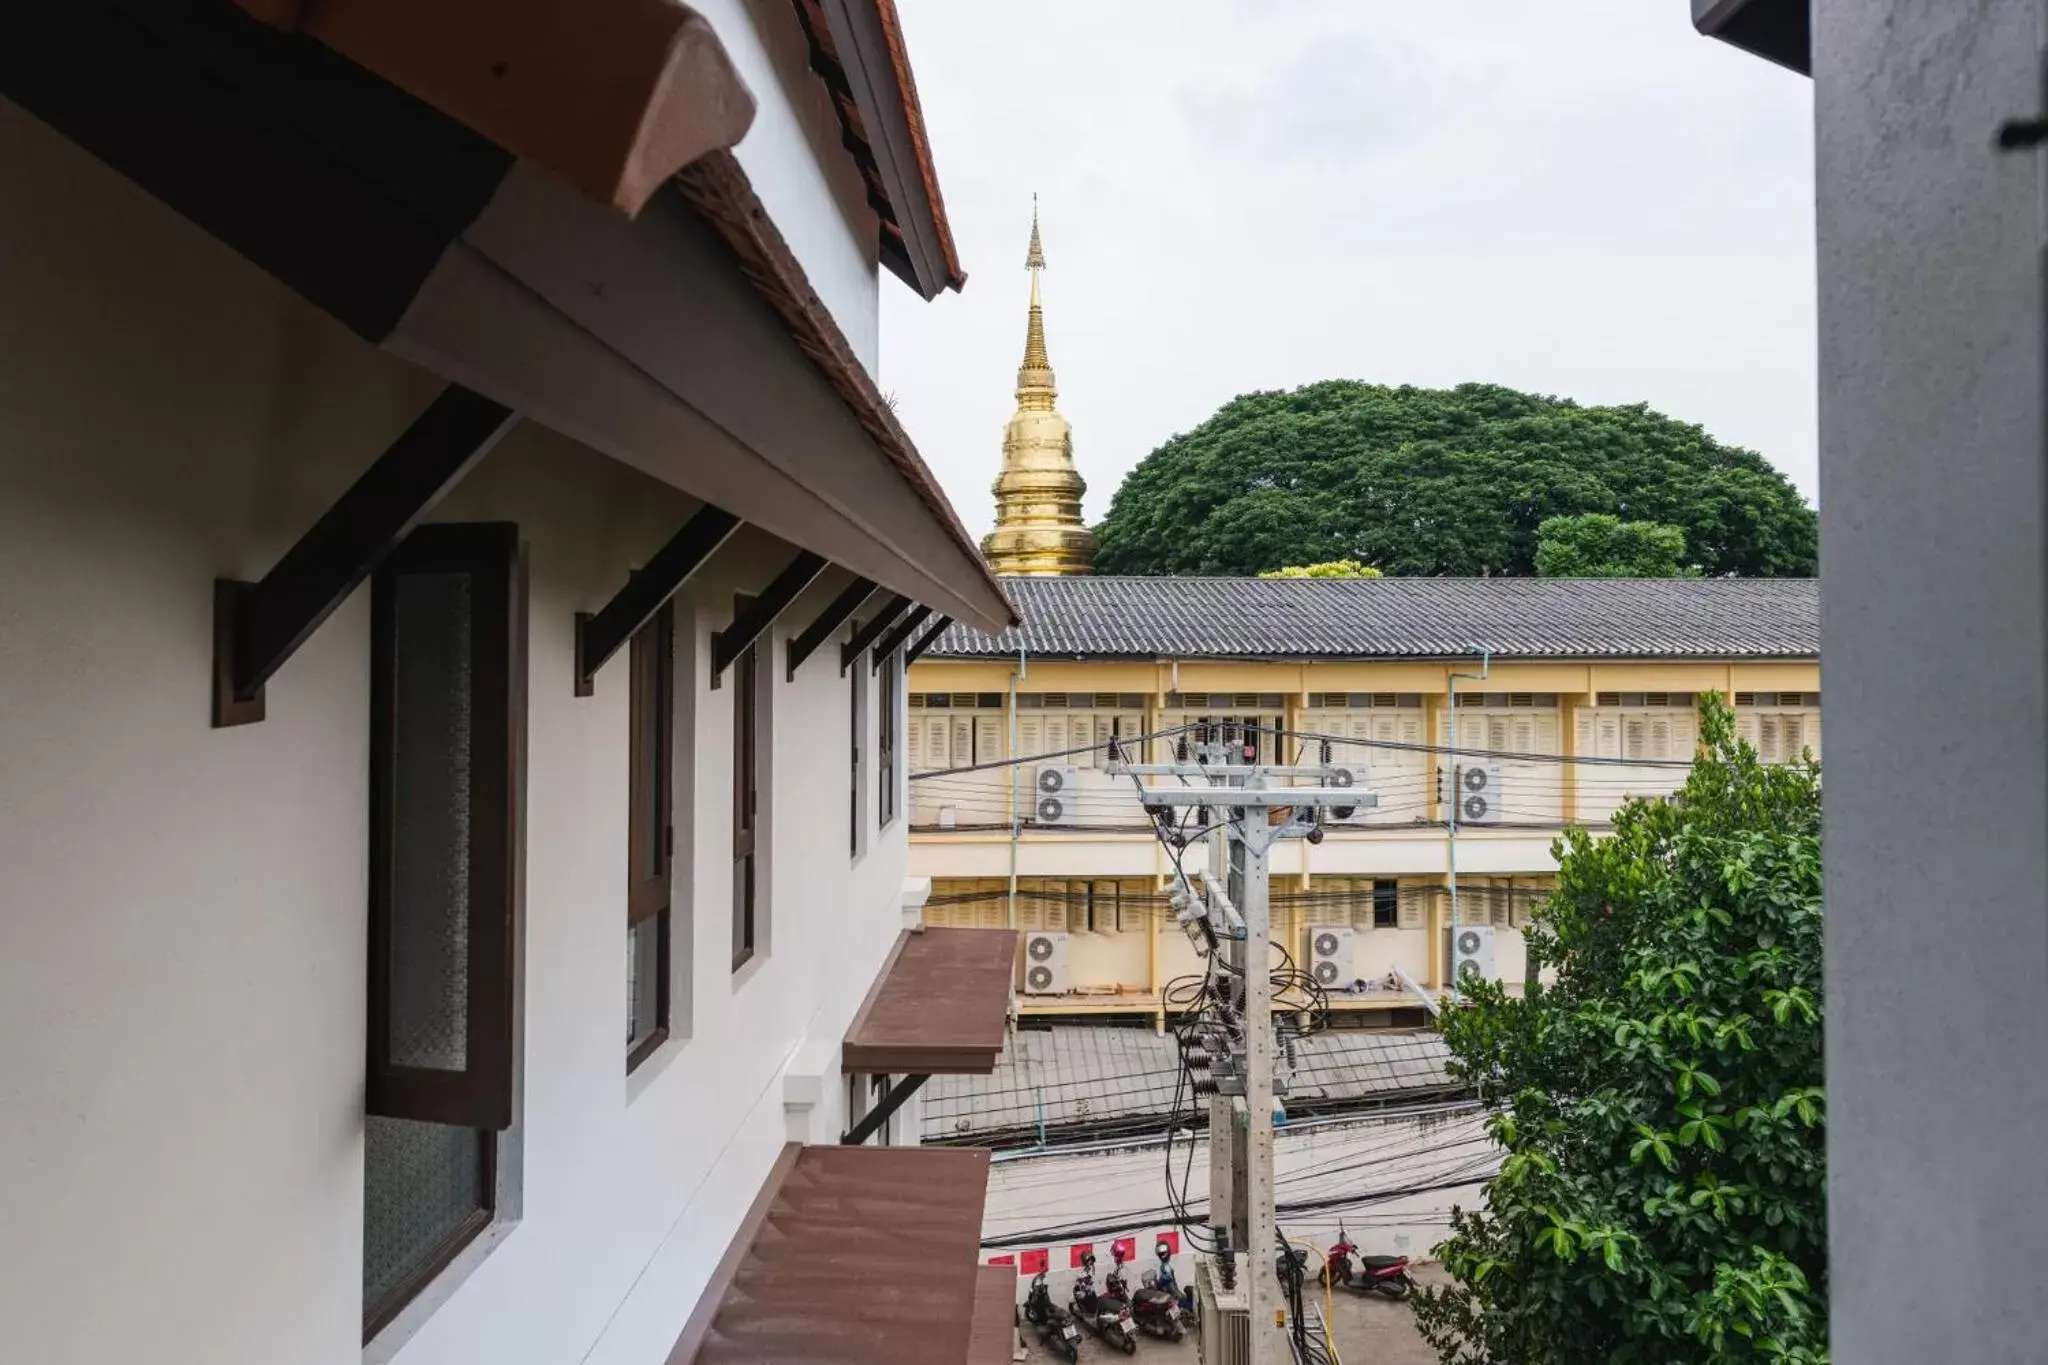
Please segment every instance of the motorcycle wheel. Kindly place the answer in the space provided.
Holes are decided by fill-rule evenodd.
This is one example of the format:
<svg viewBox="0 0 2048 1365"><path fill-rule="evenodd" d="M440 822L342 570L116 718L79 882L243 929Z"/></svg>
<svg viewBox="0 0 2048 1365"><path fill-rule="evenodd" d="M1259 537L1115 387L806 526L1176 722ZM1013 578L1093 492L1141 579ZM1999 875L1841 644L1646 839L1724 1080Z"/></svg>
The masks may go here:
<svg viewBox="0 0 2048 1365"><path fill-rule="evenodd" d="M1413 1282L1405 1272L1378 1281L1375 1287L1380 1294L1395 1300L1405 1300L1413 1287Z"/></svg>
<svg viewBox="0 0 2048 1365"><path fill-rule="evenodd" d="M1123 1332L1120 1336L1118 1344L1125 1355L1135 1355L1137 1345L1135 1335Z"/></svg>
<svg viewBox="0 0 2048 1365"><path fill-rule="evenodd" d="M1329 1288L1331 1281L1327 1265L1319 1271L1318 1281L1319 1287Z"/></svg>
<svg viewBox="0 0 2048 1365"><path fill-rule="evenodd" d="M1063 1338L1059 1344L1061 1351L1070 1365L1074 1365L1078 1358L1078 1344L1072 1340Z"/></svg>
<svg viewBox="0 0 2048 1365"><path fill-rule="evenodd" d="M1175 1323L1168 1334L1168 1339L1174 1342L1179 1342L1183 1340L1185 1336L1185 1330L1179 1323Z"/></svg>

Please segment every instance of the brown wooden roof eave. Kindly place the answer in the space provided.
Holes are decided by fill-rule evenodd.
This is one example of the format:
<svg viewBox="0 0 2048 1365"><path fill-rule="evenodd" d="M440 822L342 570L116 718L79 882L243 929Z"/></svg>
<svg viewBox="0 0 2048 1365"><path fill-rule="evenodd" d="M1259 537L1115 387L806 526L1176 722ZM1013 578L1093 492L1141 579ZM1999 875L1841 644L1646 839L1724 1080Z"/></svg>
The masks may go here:
<svg viewBox="0 0 2048 1365"><path fill-rule="evenodd" d="M880 1074L989 1074L1007 1039L1009 1005L1018 935L1012 930L925 928L903 933L848 1030L841 1051L844 1071Z"/></svg>
<svg viewBox="0 0 2048 1365"><path fill-rule="evenodd" d="M508 150L545 168L585 193L632 216L675 171L709 152L735 146L752 126L756 102L709 23L678 0L601 0L602 22L592 22L583 0L235 0L243 9L265 23L306 34Z"/></svg>
<svg viewBox="0 0 2048 1365"><path fill-rule="evenodd" d="M970 1358L981 1282L977 1263L990 1153L968 1148L808 1147L790 1143L783 1151L720 1261L667 1361L667 1365L739 1365L800 1360L816 1365L957 1365Z"/></svg>
<svg viewBox="0 0 2048 1365"><path fill-rule="evenodd" d="M986 589L986 613L1013 626L1021 621L1003 586L982 559L978 541L971 536L831 314L754 191L735 155L717 150L684 167L674 180L685 201L727 241L744 276L782 319L792 337L824 374L859 422L959 546Z"/></svg>
<svg viewBox="0 0 2048 1365"><path fill-rule="evenodd" d="M958 292L963 288L967 277L961 266L943 199L920 102L895 0L876 0L877 11L889 50L893 70L915 151L917 165L946 262L949 287Z"/></svg>
<svg viewBox="0 0 2048 1365"><path fill-rule="evenodd" d="M900 185L893 196L875 148L875 129L869 128L821 0L792 0L810 51L811 65L829 92L842 129L842 143L861 173L870 203L878 218L882 262L920 294L931 298L941 287L961 291L966 281L944 204L898 13L892 0L846 0L871 8L889 64L887 75L908 139L915 185ZM922 283L906 239L905 216L920 213L926 217L940 257L940 278Z"/></svg>

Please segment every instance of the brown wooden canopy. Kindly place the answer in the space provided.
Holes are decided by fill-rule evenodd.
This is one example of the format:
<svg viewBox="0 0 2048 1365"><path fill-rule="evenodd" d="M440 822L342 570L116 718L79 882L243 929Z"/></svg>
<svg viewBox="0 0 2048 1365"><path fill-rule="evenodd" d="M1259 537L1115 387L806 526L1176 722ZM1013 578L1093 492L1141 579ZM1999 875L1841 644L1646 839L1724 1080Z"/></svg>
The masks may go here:
<svg viewBox="0 0 2048 1365"><path fill-rule="evenodd" d="M1008 1010L1018 937L1015 931L930 927L904 932L850 1027L843 1044L843 1070L850 1072L922 1074L987 1074L992 1072L1007 1035Z"/></svg>
<svg viewBox="0 0 2048 1365"><path fill-rule="evenodd" d="M955 1365L983 1359L974 1346L988 1341L993 1315L992 1287L984 1287L977 1263L990 1153L964 1148L823 1147L789 1144L769 1176L667 1360L667 1365L730 1365L801 1361L817 1365Z"/></svg>

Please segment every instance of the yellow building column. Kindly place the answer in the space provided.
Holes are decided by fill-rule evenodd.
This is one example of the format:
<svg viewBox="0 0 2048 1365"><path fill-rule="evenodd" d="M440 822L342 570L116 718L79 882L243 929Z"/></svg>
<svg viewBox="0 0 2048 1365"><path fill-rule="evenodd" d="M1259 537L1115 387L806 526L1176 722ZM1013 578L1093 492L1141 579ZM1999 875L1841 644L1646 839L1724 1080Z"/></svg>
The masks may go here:
<svg viewBox="0 0 2048 1365"><path fill-rule="evenodd" d="M1574 760L1576 756L1577 712L1587 699L1576 694L1560 694L1560 748L1566 761L1560 764L1562 781L1561 820L1566 825L1578 823L1578 788L1579 766Z"/></svg>

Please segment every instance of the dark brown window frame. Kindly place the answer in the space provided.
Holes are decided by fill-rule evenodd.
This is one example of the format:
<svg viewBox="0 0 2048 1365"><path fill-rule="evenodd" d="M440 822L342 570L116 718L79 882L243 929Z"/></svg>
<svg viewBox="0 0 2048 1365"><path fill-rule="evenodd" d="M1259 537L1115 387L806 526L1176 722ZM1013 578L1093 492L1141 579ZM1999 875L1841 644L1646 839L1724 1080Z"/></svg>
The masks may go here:
<svg viewBox="0 0 2048 1365"><path fill-rule="evenodd" d="M732 663L733 679L733 908L732 970L736 972L756 956L759 948L759 878L760 640L755 641ZM736 616L750 604L751 599L740 596L735 603Z"/></svg>
<svg viewBox="0 0 2048 1365"><path fill-rule="evenodd" d="M865 743L866 695L864 685L865 671L858 667L848 670L850 721L849 856L857 862L864 850L862 835L864 769L863 760ZM860 624L856 620L852 626L857 633Z"/></svg>
<svg viewBox="0 0 2048 1365"><path fill-rule="evenodd" d="M366 1346L451 1265L456 1258L488 1228L496 1216L499 1156L497 1134L487 1130L474 1130L482 1148L479 1168L480 1208L453 1231L436 1251L390 1290L378 1304L365 1304L363 1342Z"/></svg>
<svg viewBox="0 0 2048 1365"><path fill-rule="evenodd" d="M516 997L526 709L526 572L516 523L433 524L418 528L386 559L372 578L370 698L369 871L365 1110L371 1115L444 1124L472 1131L480 1144L478 1209L379 1302L364 1304L364 1343L384 1329L492 1223L498 1208L499 1133L512 1125L516 1082ZM472 580L471 699L468 998L463 1072L437 1071L393 1065L388 1054L396 798L396 585L405 575L463 573Z"/></svg>
<svg viewBox="0 0 2048 1365"><path fill-rule="evenodd" d="M371 752L369 855L370 887L367 1110L385 1116L503 1131L512 1124L516 953L521 741L525 717L524 578L516 525L509 523L436 524L419 528L378 568L372 588ZM467 574L472 580L472 724L469 789L467 1066L459 1072L406 1067L390 1062L387 1047L391 1006L388 955L393 902L395 791L395 585L406 574Z"/></svg>
<svg viewBox="0 0 2048 1365"><path fill-rule="evenodd" d="M670 1038L673 868L674 616L672 603L665 603L653 619L632 637L630 648L629 799L627 932L629 936L648 918L657 918L656 943L655 1023L648 1035L629 1047L626 1066L629 1074Z"/></svg>
<svg viewBox="0 0 2048 1365"><path fill-rule="evenodd" d="M879 775L878 828L888 828L898 816L898 791L897 755L899 731L898 711L903 705L902 677L894 657L883 660L877 672L881 681L877 706L878 742L876 748L876 767Z"/></svg>

